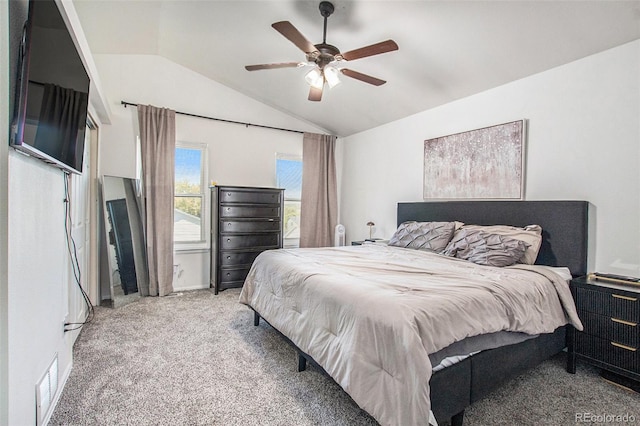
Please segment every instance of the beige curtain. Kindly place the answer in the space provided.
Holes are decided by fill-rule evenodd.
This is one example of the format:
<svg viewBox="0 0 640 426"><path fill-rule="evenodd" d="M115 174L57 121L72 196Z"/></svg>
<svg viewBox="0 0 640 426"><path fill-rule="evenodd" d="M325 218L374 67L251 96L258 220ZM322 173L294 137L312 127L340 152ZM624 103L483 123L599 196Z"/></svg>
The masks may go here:
<svg viewBox="0 0 640 426"><path fill-rule="evenodd" d="M301 201L300 232L300 247L322 247L333 246L333 240L338 213L335 156L335 136L305 133L303 139L303 171Z"/></svg>
<svg viewBox="0 0 640 426"><path fill-rule="evenodd" d="M138 116L140 131L140 141L142 157L143 187L145 198L145 228L149 274L149 289L140 289L141 295L158 296L165 296L173 291L173 239L174 205L175 117L175 111L158 107L138 105Z"/></svg>

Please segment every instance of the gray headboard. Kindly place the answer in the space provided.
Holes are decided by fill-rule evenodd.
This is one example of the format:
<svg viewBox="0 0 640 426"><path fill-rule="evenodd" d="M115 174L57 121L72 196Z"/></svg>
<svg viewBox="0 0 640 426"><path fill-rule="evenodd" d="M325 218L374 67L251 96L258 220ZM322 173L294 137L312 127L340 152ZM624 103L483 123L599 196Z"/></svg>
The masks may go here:
<svg viewBox="0 0 640 426"><path fill-rule="evenodd" d="M574 277L587 274L587 256L588 202L584 201L444 201L442 202L422 202L398 203L397 225L407 221L460 221L468 224L525 226L536 223L542 227L542 244L535 264L568 267Z"/></svg>

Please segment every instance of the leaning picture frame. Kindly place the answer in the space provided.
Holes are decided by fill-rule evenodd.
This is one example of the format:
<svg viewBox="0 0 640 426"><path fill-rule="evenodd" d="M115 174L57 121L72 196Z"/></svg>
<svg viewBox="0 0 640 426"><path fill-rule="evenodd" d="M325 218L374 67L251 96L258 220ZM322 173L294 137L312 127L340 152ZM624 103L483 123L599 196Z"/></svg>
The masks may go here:
<svg viewBox="0 0 640 426"><path fill-rule="evenodd" d="M497 199L524 199L524 172L527 123L525 119L510 122L425 140L424 145L423 198L427 200L480 199L486 200Z"/></svg>

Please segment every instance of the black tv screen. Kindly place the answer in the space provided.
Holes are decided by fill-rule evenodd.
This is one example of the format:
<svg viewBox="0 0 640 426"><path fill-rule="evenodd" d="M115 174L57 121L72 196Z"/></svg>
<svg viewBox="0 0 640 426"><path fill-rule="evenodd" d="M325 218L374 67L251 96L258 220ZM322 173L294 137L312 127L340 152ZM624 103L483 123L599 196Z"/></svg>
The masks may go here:
<svg viewBox="0 0 640 426"><path fill-rule="evenodd" d="M70 172L82 173L85 134L90 80L70 33L54 0L30 0L29 5L28 19L26 23L19 57L16 102L10 144L17 149Z"/></svg>

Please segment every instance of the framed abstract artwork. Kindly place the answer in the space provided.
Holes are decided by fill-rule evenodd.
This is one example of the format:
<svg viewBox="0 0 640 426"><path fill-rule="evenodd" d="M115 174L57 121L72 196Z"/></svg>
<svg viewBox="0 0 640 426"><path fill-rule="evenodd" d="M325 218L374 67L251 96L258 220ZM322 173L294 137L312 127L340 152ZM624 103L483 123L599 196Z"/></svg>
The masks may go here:
<svg viewBox="0 0 640 426"><path fill-rule="evenodd" d="M424 166L423 199L524 199L524 156L526 132L526 120L519 120L511 122L426 140L424 142Z"/></svg>

